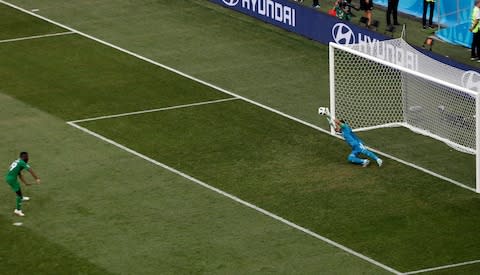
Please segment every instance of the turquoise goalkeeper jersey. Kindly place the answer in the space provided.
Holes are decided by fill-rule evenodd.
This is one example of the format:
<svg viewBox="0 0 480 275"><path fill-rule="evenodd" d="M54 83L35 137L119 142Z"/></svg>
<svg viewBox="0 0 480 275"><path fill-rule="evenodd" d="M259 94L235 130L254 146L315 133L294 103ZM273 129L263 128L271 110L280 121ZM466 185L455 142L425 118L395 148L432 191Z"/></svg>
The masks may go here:
<svg viewBox="0 0 480 275"><path fill-rule="evenodd" d="M340 125L341 131L342 129L342 134L347 144L351 146L352 148L362 143L362 141L358 138L347 123L344 123Z"/></svg>

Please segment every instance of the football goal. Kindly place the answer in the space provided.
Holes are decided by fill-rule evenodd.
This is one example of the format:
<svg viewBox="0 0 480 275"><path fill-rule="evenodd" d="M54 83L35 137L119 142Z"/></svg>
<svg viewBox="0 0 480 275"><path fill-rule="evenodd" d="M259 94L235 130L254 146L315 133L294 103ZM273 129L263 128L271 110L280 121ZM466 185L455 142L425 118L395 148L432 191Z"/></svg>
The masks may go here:
<svg viewBox="0 0 480 275"><path fill-rule="evenodd" d="M416 133L441 141L457 151L476 155L476 188L471 188L480 194L480 155L477 151L480 147L480 122L478 118L480 111L480 102L478 94L480 90L480 74L475 71L464 71L437 61L423 54L401 39L393 39L379 42L344 45L329 43L330 88L330 109L332 116L342 118L348 121L354 131L364 131L392 127L405 127Z"/></svg>

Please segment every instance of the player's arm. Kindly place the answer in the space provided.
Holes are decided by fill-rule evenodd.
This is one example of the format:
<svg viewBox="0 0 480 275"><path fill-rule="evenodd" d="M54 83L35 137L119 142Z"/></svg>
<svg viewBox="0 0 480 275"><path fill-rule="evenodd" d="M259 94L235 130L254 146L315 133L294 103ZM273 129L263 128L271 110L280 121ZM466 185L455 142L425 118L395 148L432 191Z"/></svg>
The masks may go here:
<svg viewBox="0 0 480 275"><path fill-rule="evenodd" d="M333 126L336 132L339 133L341 132L341 123L339 119L334 119L333 121L334 125L335 126Z"/></svg>
<svg viewBox="0 0 480 275"><path fill-rule="evenodd" d="M330 126L334 128L335 128L335 124L334 120L331 116L330 112L328 108L325 108L325 115Z"/></svg>
<svg viewBox="0 0 480 275"><path fill-rule="evenodd" d="M340 128L341 123L340 120L336 119L332 117L328 108L320 107L319 110L319 114L324 115L325 115L330 126L331 127L337 132L341 132L341 126ZM323 110L323 114L322 112Z"/></svg>
<svg viewBox="0 0 480 275"><path fill-rule="evenodd" d="M37 175L33 170L34 169L29 168L31 169L28 169L29 172L35 180L37 184L40 184L40 179Z"/></svg>
<svg viewBox="0 0 480 275"><path fill-rule="evenodd" d="M341 131L341 124L340 120L336 119L337 118L332 118L330 114L328 108L326 113L328 122L331 127L336 131L334 132L340 133Z"/></svg>
<svg viewBox="0 0 480 275"><path fill-rule="evenodd" d="M26 185L32 185L26 181L21 172L19 175L20 176L18 176L21 181L22 182Z"/></svg>

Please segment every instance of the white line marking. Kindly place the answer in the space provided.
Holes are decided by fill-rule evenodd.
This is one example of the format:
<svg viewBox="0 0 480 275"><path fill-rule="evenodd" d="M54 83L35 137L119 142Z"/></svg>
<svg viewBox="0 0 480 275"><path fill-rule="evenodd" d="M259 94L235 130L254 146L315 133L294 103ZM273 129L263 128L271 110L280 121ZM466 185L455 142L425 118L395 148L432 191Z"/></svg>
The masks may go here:
<svg viewBox="0 0 480 275"><path fill-rule="evenodd" d="M4 40L0 40L0 43L14 42L17 41L29 40L43 38L50 37L67 35L72 34L76 34L75 32L71 31L67 32L55 33L49 34L39 35L24 37L9 39Z"/></svg>
<svg viewBox="0 0 480 275"><path fill-rule="evenodd" d="M0 3L21 11L68 30L112 48L135 57L142 60L160 67L169 71L173 72L186 78L202 84L209 87L257 106L312 128L327 134L331 135L329 131L313 124L302 120L272 108L260 103L234 93L202 80L148 58L115 45L67 26L40 15L31 12L18 6L2 0L0 0ZM475 192L476 190L454 180L409 162L405 161L369 147L366 147L376 153L384 156L403 164L411 167L438 178L444 180L471 191ZM333 135L338 138L338 136Z"/></svg>
<svg viewBox="0 0 480 275"><path fill-rule="evenodd" d="M467 265L478 263L480 263L480 260L475 260L471 261L465 262L460 263L447 265L430 268L423 269L404 273L406 275L411 274L415 274L433 271L445 269Z"/></svg>
<svg viewBox="0 0 480 275"><path fill-rule="evenodd" d="M203 187L215 192L241 204L257 211L280 222L305 233L313 237L323 241L348 253L358 257L368 262L395 274L403 274L392 268L370 258L347 247L333 241L316 233L285 219L266 210L239 198L222 190L205 183L172 167L157 161L142 154L116 142L90 130L78 125L73 122L67 122L69 125L78 129L103 141L119 148L138 157L178 175L191 181Z"/></svg>
<svg viewBox="0 0 480 275"><path fill-rule="evenodd" d="M229 101L236 100L239 98L233 97L231 98L230 98L215 100L201 102L189 104L179 105L161 108L145 110L125 113L110 115L101 116L97 117L83 119L72 121L69 122L76 123L85 122L106 119L121 117L142 114L154 112L157 112L176 109L185 108L204 105L219 103Z"/></svg>

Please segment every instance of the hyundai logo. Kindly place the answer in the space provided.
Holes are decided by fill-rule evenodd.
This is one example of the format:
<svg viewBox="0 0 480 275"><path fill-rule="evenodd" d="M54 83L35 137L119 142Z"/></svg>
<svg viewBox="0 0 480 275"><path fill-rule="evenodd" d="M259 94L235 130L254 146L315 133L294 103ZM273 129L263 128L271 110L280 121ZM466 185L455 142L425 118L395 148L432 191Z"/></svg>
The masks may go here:
<svg viewBox="0 0 480 275"><path fill-rule="evenodd" d="M223 0L224 4L225 4L232 7L237 5L239 1L240 0Z"/></svg>
<svg viewBox="0 0 480 275"><path fill-rule="evenodd" d="M334 40L337 44L349 45L350 44L355 44L355 35L351 28L345 24L341 23L338 23L333 26L332 31L332 36Z"/></svg>
<svg viewBox="0 0 480 275"><path fill-rule="evenodd" d="M468 71L464 73L462 77L462 84L465 88L476 92L480 92L480 73L479 73L475 71Z"/></svg>

